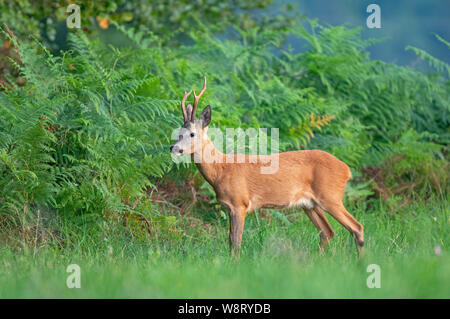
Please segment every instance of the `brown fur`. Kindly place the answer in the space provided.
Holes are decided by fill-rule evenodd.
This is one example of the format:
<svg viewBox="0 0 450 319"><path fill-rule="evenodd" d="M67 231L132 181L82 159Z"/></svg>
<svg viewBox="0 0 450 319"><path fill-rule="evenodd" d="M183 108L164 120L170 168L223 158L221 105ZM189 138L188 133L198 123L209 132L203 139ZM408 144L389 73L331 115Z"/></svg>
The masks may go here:
<svg viewBox="0 0 450 319"><path fill-rule="evenodd" d="M234 154L234 163L226 163L226 156L214 147L213 150L220 160L213 163L196 163L199 170L208 182L213 186L218 200L229 208L231 220L230 231L230 242L232 253L239 254L245 219L248 212L262 208L285 208L295 206L303 197L312 201L313 207L305 209L307 215L321 234L321 250L327 246L334 233L322 210L326 210L354 235L359 253L363 245L363 227L346 210L342 203L343 195L347 182L351 177L351 172L347 165L329 153L319 150L290 151L279 154L279 170L274 174L261 174L260 169L262 165L268 165L261 161L262 157L256 156L257 162L251 164L250 159L251 155L245 155L245 163L237 163L237 155ZM207 138L202 144L202 152L211 141ZM192 158L199 155L197 151L193 151Z"/></svg>
<svg viewBox="0 0 450 319"><path fill-rule="evenodd" d="M351 177L350 169L346 164L327 152L316 150L291 151L278 154L278 170L271 174L261 174L261 166L271 164L264 160L271 155L246 155L243 163L238 163L236 154L224 154L214 147L207 134L207 130L211 117L211 110L208 105L203 111L199 120L194 118L195 114L189 104L186 112L182 101L183 112L188 115L181 134L178 140L171 148L172 154L191 154L194 160L203 156L207 152L217 160L209 164L204 161L196 164L201 173L214 189L218 200L229 208L230 214L230 245L232 255L239 256L246 214L253 210L263 208L274 208L303 207L307 215L320 233L321 240L320 245L321 251L326 247L334 232L324 214L323 209L328 212L354 236L358 251L362 255L364 242L363 235L363 227L345 208L342 202L344 192L347 182ZM235 159L231 162L226 159L230 156ZM203 91L206 89L206 78Z"/></svg>

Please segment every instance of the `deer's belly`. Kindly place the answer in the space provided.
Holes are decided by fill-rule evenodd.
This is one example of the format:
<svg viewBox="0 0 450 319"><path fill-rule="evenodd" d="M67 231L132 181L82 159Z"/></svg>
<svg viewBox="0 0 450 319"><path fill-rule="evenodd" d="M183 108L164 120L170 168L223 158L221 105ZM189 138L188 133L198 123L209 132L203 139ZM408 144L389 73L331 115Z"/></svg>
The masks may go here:
<svg viewBox="0 0 450 319"><path fill-rule="evenodd" d="M310 209L314 208L315 204L313 200L311 198L305 197L303 197L299 199L299 200L291 202L289 206L290 207L299 207L303 208Z"/></svg>
<svg viewBox="0 0 450 319"><path fill-rule="evenodd" d="M314 208L316 204L312 196L308 193L303 193L301 194L297 194L297 196L291 196L288 198L275 198L271 199L270 197L262 198L254 201L255 205L253 206L258 206L261 208L276 208L280 209L285 208L292 208L296 207L301 208L310 209ZM256 207L251 208L256 209ZM257 203L260 205L256 205Z"/></svg>

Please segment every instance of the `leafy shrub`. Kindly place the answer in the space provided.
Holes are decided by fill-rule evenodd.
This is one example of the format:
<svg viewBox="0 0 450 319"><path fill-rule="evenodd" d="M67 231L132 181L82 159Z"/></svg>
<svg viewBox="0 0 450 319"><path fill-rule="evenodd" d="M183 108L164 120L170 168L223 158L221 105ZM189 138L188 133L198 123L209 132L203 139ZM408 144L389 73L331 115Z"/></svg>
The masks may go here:
<svg viewBox="0 0 450 319"><path fill-rule="evenodd" d="M223 32L232 25L238 25L244 28L249 28L255 25L275 27L292 24L294 19L285 12L283 16L278 14L272 15L258 15L250 13L262 12L273 4L273 0L263 0L241 1L230 0L190 1L186 0L168 1L157 1L141 0L137 1L115 0L99 0L95 1L83 0L75 1L61 0L46 2L23 0L11 0L1 4L0 20L15 28L15 32L20 36L31 35L45 42L48 47L61 49L65 47L60 38L65 36L65 30L61 27L70 13L65 12L69 5L75 3L80 7L80 20L82 28L89 33L99 29L108 29L111 22L125 24L129 27L139 28L144 26L160 36L175 41L181 40L177 36L196 26L196 20L201 20L217 32Z"/></svg>
<svg viewBox="0 0 450 319"><path fill-rule="evenodd" d="M407 130L393 146L393 155L388 156L382 166L374 168L370 167L364 168L364 172L375 182L372 184L375 194L385 199L398 195L406 196L410 198L416 196L424 197L429 197L435 194L448 194L449 190L448 173L448 162L441 153L441 146L427 141L433 137L426 133L419 134L412 130ZM441 154L441 157L436 157L436 154Z"/></svg>
<svg viewBox="0 0 450 319"><path fill-rule="evenodd" d="M145 186L151 185L147 176L161 176L170 166L163 142L167 137L167 130L175 124L173 115L167 111L176 101L169 99L165 90L158 90L160 78L151 74L139 65L131 62L130 52L124 53L119 50L109 51L104 45L90 42L83 33L71 37L73 50L60 57L55 57L41 46L41 54L36 54L36 46L18 43L15 38L9 37L19 52L23 66L16 64L27 81L25 88L15 87L0 94L0 157L0 213L12 216L32 214L44 208L72 218L81 217L83 221L110 213L139 212L140 206L132 205L146 196Z"/></svg>

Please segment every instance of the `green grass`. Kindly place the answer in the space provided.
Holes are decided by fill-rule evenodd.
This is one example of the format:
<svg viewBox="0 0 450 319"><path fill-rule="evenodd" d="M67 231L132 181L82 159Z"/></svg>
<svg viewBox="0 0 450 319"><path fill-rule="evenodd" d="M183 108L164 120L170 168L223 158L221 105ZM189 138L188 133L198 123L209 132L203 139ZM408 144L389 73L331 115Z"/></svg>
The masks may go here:
<svg viewBox="0 0 450 319"><path fill-rule="evenodd" d="M0 298L290 298L450 298L449 207L447 198L427 202L418 202L412 205L389 209L378 203L372 203L371 209L365 208L363 204L349 209L365 227L366 254L363 259L357 259L355 246L350 234L332 219L332 224L337 234L323 256L318 251L318 234L302 211L287 211L289 223L275 216L266 219L251 213L247 219L241 260L237 263L228 257L227 234L227 222L222 217L199 211L194 215L203 221L196 227L189 228L187 223L179 225L187 234L178 239L144 240L132 237L119 228L111 233L107 240L101 235L78 234L77 241L64 248L45 247L38 250L27 248L13 250L5 246L0 251ZM69 289L66 285L67 276L66 267L74 262L81 267L81 289ZM368 264L378 264L381 269L381 288L369 289L366 284L367 277L371 274L366 271ZM436 254L435 246L441 247L441 254Z"/></svg>

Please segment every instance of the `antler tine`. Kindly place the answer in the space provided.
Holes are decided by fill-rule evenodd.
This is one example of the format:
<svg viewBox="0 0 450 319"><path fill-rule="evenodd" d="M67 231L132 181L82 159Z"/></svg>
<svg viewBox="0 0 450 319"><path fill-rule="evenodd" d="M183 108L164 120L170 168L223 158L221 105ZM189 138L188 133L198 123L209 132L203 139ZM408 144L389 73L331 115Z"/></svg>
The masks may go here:
<svg viewBox="0 0 450 319"><path fill-rule="evenodd" d="M188 119L185 105L185 102L187 98L192 92L192 90L188 92L185 92L183 98L181 102L181 105L184 119L185 123ZM195 96L195 93L194 94Z"/></svg>
<svg viewBox="0 0 450 319"><path fill-rule="evenodd" d="M198 96L196 94L194 89L194 103L193 107L192 116L191 118L194 120L197 107L199 100L203 94L206 90L206 76L204 76L204 86L202 90L201 91Z"/></svg>

